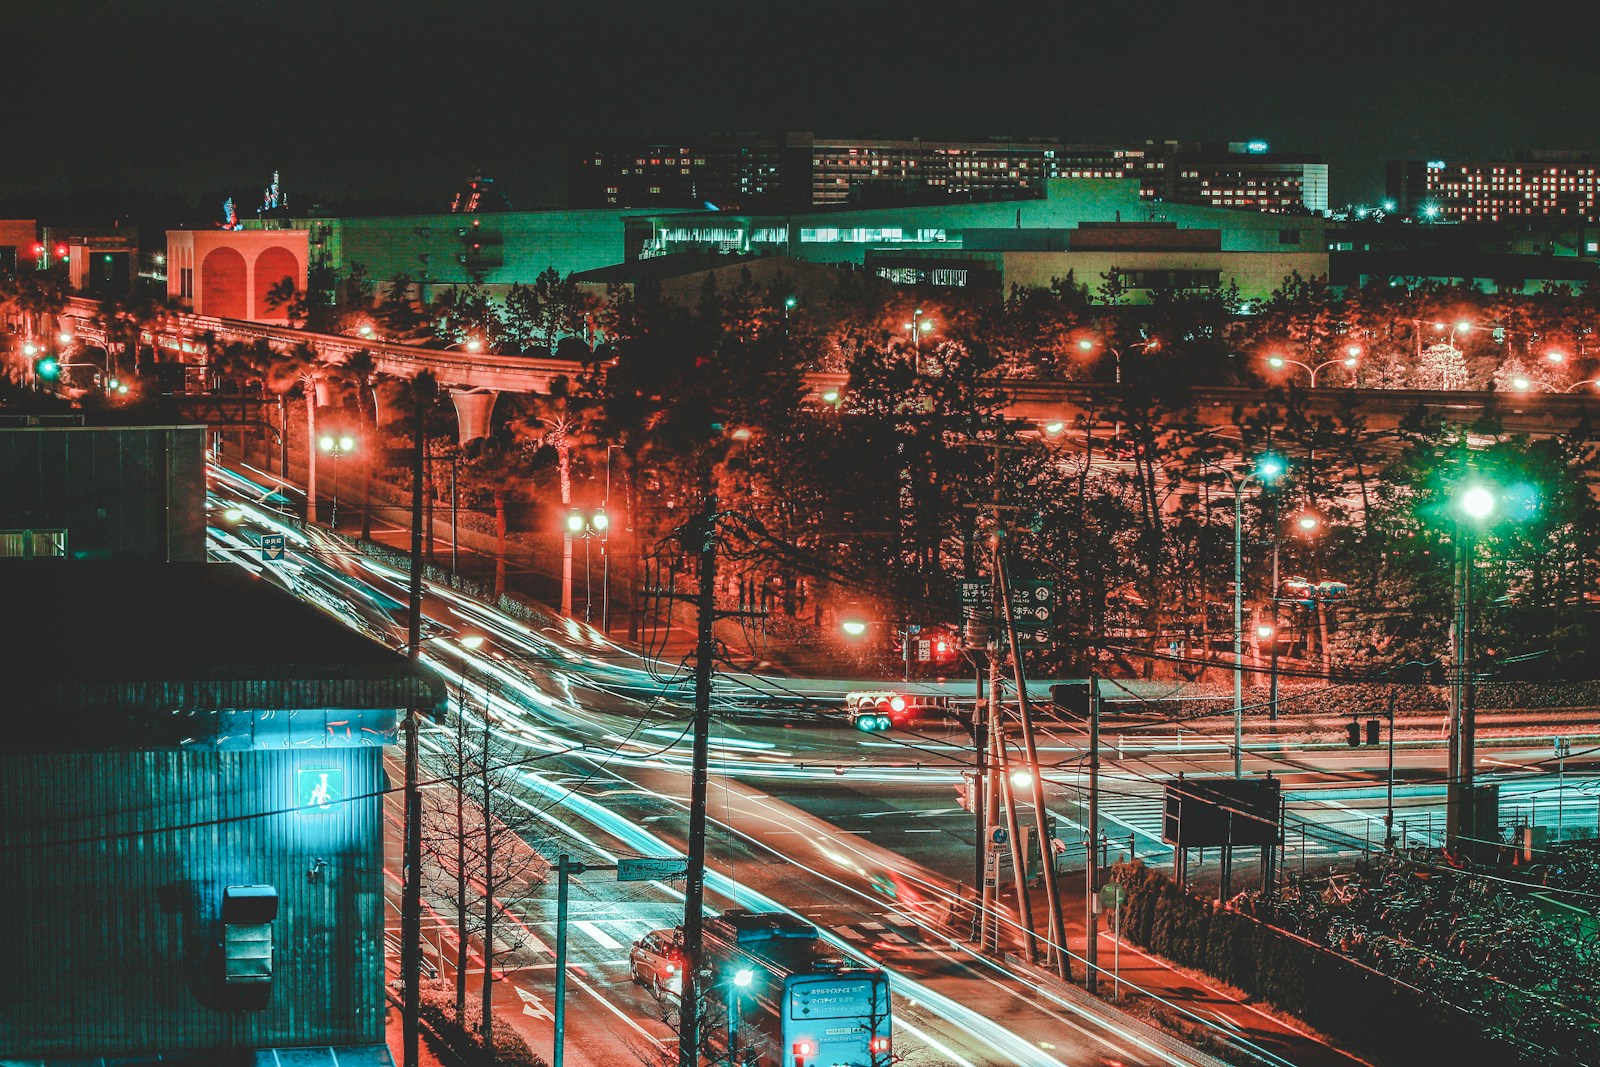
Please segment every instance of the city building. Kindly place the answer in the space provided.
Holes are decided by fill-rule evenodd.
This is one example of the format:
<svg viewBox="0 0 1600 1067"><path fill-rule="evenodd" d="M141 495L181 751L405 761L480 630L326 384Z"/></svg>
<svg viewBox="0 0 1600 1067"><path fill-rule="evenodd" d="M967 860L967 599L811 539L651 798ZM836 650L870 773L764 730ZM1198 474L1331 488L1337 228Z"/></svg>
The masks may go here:
<svg viewBox="0 0 1600 1067"><path fill-rule="evenodd" d="M0 219L0 274L15 273L18 269L32 268L44 250L39 246L37 224L33 219L15 220Z"/></svg>
<svg viewBox="0 0 1600 1067"><path fill-rule="evenodd" d="M1557 151L1518 151L1508 159L1455 161L1438 159L1394 161L1386 163L1386 193L1400 215L1426 222L1499 222L1526 219L1558 219L1593 223L1600 220L1600 155Z"/></svg>
<svg viewBox="0 0 1600 1067"><path fill-rule="evenodd" d="M1157 291L1214 291L1236 286L1242 302L1265 300L1293 272L1309 278L1328 274L1330 257L1324 247L1280 246L1276 248L1224 249L1221 229L1180 228L1173 222L1084 222L1069 230L966 230L960 250L868 250L866 264L874 272L897 283L957 287L983 286L1004 293L1014 287L1045 287L1069 276L1089 290L1091 299L1136 305L1149 303Z"/></svg>
<svg viewBox="0 0 1600 1067"><path fill-rule="evenodd" d="M298 217L288 221L291 231L257 231L258 224L246 221L242 234L305 233L311 269L338 278L359 266L380 289L404 275L426 301L442 286L480 284L491 296L502 298L512 284L528 284L548 268L564 275L618 263L624 258L622 213L616 210L526 211L485 212L481 207L475 211L408 216ZM169 251L169 273L177 278L177 261Z"/></svg>
<svg viewBox="0 0 1600 1067"><path fill-rule="evenodd" d="M780 135L722 135L669 142L577 141L569 149L569 203L574 207L652 208L671 207L744 211L800 210L807 206L919 204L1039 198L1047 180L1058 178L1136 178L1146 199L1241 208L1263 212L1320 213L1327 209L1327 165L1314 155L1272 153L1263 141L1192 144L1151 140L1139 145L1093 145L1054 140L945 141L827 138L803 132Z"/></svg>
<svg viewBox="0 0 1600 1067"><path fill-rule="evenodd" d="M390 1067L385 1037L384 753L395 741L401 708L443 709L442 683L407 660L239 568L202 563L142 564L117 562L55 567L12 565L6 576L7 595L29 613L0 649L12 709L0 762L0 896L8 911L0 935L0 1055L7 1064L319 1064L328 1067Z"/></svg>
<svg viewBox="0 0 1600 1067"><path fill-rule="evenodd" d="M15 416L23 425L0 425L0 560L203 562L205 558L204 426L84 426L81 416L65 416L77 425L26 425L27 417Z"/></svg>
<svg viewBox="0 0 1600 1067"><path fill-rule="evenodd" d="M305 229L167 230L167 295L197 315L248 320L274 324L290 323L290 301L278 299L274 292L286 284L294 291L306 290L308 271L308 235Z"/></svg>
<svg viewBox="0 0 1600 1067"><path fill-rule="evenodd" d="M139 254L139 234L137 228L117 226L99 228L46 226L41 237L41 259L46 264L65 261L69 286L80 295L105 297L124 296L134 291L137 278L137 258Z"/></svg>
<svg viewBox="0 0 1600 1067"><path fill-rule="evenodd" d="M1284 216L1248 209L1151 202L1142 195L1140 183L1132 179L1069 179L1046 180L1040 198L1020 201L963 203L911 206L815 208L791 213L672 212L631 214L623 218L628 259L644 259L684 252L781 255L813 262L866 266L869 250L878 264L886 252L968 248L967 234L978 233L991 245L1000 230L1013 234L1008 240L1045 242L1039 249L1068 247L1059 235L1088 223L1167 223L1179 230L1201 229L1217 231L1217 252L1327 252L1327 222L1321 218Z"/></svg>
<svg viewBox="0 0 1600 1067"><path fill-rule="evenodd" d="M1330 282L1342 286L1382 283L1409 286L1424 282L1474 285L1485 292L1534 292L1549 283L1586 284L1600 276L1600 232L1581 221L1529 217L1498 222L1473 222L1445 225L1414 225L1392 216L1382 221L1349 222L1329 228L1328 238L1330 253Z"/></svg>

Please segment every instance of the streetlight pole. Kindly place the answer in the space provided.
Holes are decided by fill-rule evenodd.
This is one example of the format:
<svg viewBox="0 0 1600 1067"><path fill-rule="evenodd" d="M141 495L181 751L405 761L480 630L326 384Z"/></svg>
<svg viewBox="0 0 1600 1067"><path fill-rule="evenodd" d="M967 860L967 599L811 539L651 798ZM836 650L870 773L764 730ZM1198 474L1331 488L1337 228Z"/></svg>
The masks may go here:
<svg viewBox="0 0 1600 1067"><path fill-rule="evenodd" d="M1283 461L1277 456L1269 454L1261 457L1254 469L1234 481L1234 600L1233 627L1234 667L1234 778L1242 778L1243 714L1243 639L1242 495L1245 487L1254 479L1268 484L1282 474L1284 469Z"/></svg>
<svg viewBox="0 0 1600 1067"><path fill-rule="evenodd" d="M1358 345L1351 345L1346 348L1346 356L1311 365L1301 361L1275 354L1268 357L1267 362L1273 369L1281 369L1285 366L1292 365L1307 371L1309 376L1309 388L1316 389L1318 373L1326 368L1337 364L1353 370L1358 366L1361 350Z"/></svg>
<svg viewBox="0 0 1600 1067"><path fill-rule="evenodd" d="M613 451L623 447L619 445L607 444L606 451L605 488L600 512L607 517L607 523L602 536L602 631L609 634L609 497L611 485L611 456ZM785 316L787 319L787 310L790 304L786 304Z"/></svg>
<svg viewBox="0 0 1600 1067"><path fill-rule="evenodd" d="M1447 788L1455 794L1454 802L1447 803L1447 845L1456 849L1464 838L1472 849L1478 845L1477 808L1474 798L1475 759L1475 691L1472 676L1472 576L1478 524L1488 519L1499 506L1495 492L1479 481L1458 488L1453 501L1456 514L1455 537L1455 617L1453 631L1453 655L1452 716L1449 752L1450 764Z"/></svg>
<svg viewBox="0 0 1600 1067"><path fill-rule="evenodd" d="M922 334L932 330L934 326L932 319L925 319L923 310L919 307L914 309L912 321L904 324L904 328L912 335L914 348L914 374L921 374L920 357L920 339Z"/></svg>

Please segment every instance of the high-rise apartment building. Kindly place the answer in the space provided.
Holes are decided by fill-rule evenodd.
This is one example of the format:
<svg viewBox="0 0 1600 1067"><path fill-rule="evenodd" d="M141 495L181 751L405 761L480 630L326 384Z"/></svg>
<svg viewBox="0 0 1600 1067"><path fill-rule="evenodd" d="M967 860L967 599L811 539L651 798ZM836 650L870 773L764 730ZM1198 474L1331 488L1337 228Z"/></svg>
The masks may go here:
<svg viewBox="0 0 1600 1067"><path fill-rule="evenodd" d="M666 143L589 141L573 144L569 158L569 204L574 207L664 207L774 210L845 204L860 206L1037 199L1043 195L1043 181L1053 178L1137 178L1146 199L1284 213L1320 213L1327 208L1327 166L1316 156L1271 153L1264 142L1190 144L1168 141L1129 145L1098 145L1049 140L944 141L825 138L802 132L783 135L723 135Z"/></svg>
<svg viewBox="0 0 1600 1067"><path fill-rule="evenodd" d="M1389 161L1386 165L1386 191L1400 214L1429 222L1498 222L1526 218L1542 218L1580 222L1600 222L1600 155L1549 151L1519 151L1508 160L1472 161Z"/></svg>

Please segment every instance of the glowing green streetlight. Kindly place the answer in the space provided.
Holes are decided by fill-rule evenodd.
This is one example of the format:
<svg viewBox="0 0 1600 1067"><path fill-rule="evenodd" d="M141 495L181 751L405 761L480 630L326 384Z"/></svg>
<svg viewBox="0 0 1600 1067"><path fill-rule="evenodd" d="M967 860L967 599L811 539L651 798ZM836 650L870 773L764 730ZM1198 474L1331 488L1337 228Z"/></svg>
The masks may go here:
<svg viewBox="0 0 1600 1067"><path fill-rule="evenodd" d="M1492 489L1482 483L1475 483L1457 491L1455 498L1455 506L1462 515L1476 521L1482 521L1494 513L1498 504L1497 496Z"/></svg>
<svg viewBox="0 0 1600 1067"><path fill-rule="evenodd" d="M867 631L867 623L863 621L853 620L846 620L841 623L841 628L846 635L852 637L860 637Z"/></svg>

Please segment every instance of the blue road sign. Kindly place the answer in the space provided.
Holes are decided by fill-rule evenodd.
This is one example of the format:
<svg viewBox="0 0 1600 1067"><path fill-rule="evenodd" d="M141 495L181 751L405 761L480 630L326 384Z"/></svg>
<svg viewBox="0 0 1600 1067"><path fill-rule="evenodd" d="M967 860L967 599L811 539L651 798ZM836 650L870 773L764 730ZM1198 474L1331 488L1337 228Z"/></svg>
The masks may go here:
<svg viewBox="0 0 1600 1067"><path fill-rule="evenodd" d="M262 559L266 561L280 561L284 558L285 546L285 536L281 534L268 534L263 536L260 543L261 547Z"/></svg>

